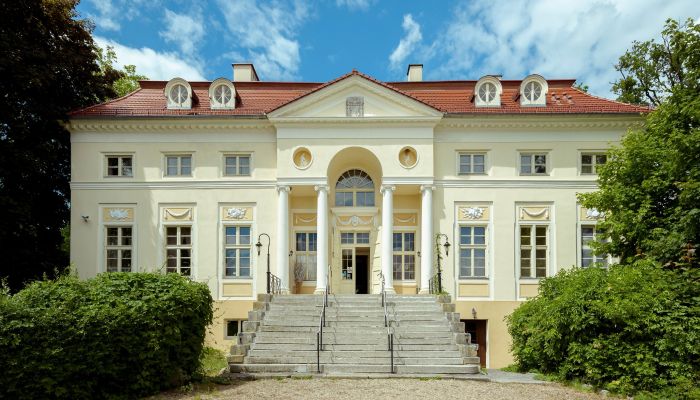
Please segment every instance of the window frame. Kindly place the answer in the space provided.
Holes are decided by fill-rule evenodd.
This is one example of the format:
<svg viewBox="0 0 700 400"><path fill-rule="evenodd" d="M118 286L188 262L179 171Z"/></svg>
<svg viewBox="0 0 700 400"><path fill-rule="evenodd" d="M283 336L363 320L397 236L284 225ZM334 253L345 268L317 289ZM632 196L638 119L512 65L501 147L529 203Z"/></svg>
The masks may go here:
<svg viewBox="0 0 700 400"><path fill-rule="evenodd" d="M233 153L224 153L222 157L222 162L221 177L232 177L241 178L252 177L253 171L253 157L252 152L237 152ZM227 174L227 159L236 157L236 174ZM248 174L240 174L240 157L248 157Z"/></svg>
<svg viewBox="0 0 700 400"><path fill-rule="evenodd" d="M296 230L294 233L294 249L295 263L300 262L298 257L301 253L307 260L314 260L313 268L309 268L309 265L302 263L305 270L304 278L303 282L317 282L317 266L318 236L316 231L308 229L306 230ZM299 246L298 235L304 235L305 239L304 243L306 247L302 250L299 250ZM310 245L311 241L309 239L312 234L316 236L316 242L315 250L310 250Z"/></svg>
<svg viewBox="0 0 700 400"><path fill-rule="evenodd" d="M190 278L194 278L195 259L194 254L195 230L193 224L189 223L171 223L163 225L164 242L163 251L164 249L165 269L166 273L176 273ZM183 275L181 269L183 268L181 263L182 259L181 250L189 250L190 252L189 261L190 259L189 271L189 275ZM170 267L168 265L168 250L176 250L176 271L169 271ZM173 245L168 243L168 228L176 228L176 233L177 243ZM181 241L182 236L181 231L182 228L190 228L190 240L189 244L182 244Z"/></svg>
<svg viewBox="0 0 700 400"><path fill-rule="evenodd" d="M598 172L597 169L599 165L603 165L608 162L609 157L606 151L580 151L578 159L578 170L580 176L598 176ZM592 156L592 164L583 164L583 156ZM606 162L602 164L597 163L597 156L606 156ZM592 172L583 172L584 166L590 166Z"/></svg>
<svg viewBox="0 0 700 400"><path fill-rule="evenodd" d="M594 221L581 221L578 225L578 263L579 267L583 268L596 267L607 268L612 264L613 260L611 254L599 255L591 254L592 260L589 265L584 265L583 251L587 249L591 250L590 246L584 244L583 228L588 227L593 228L593 233L592 240L596 242L598 235L598 224ZM603 240L603 242L609 241L609 238Z"/></svg>
<svg viewBox="0 0 700 400"><path fill-rule="evenodd" d="M517 168L519 176L549 176L551 172L550 161L550 152L541 150L519 150L518 153L517 164ZM535 172L535 167L543 164L538 164L534 161L536 156L545 156L545 173L539 173ZM523 167L522 158L526 156L530 156L530 162L529 164L531 172L523 172Z"/></svg>
<svg viewBox="0 0 700 400"><path fill-rule="evenodd" d="M104 261L103 264L103 272L135 272L135 255L136 233L135 224L131 223L109 223L102 226L103 238L103 243L102 256ZM109 250L117 250L117 271L110 271L108 264L110 259L108 255ZM111 245L107 242L109 241L108 229L118 229L117 241L118 245ZM123 271L123 267L122 262L124 258L122 252L127 250L130 251L130 266L129 271ZM125 245L120 242L123 237L122 229L131 229L131 242L129 245Z"/></svg>
<svg viewBox="0 0 700 400"><path fill-rule="evenodd" d="M241 333L243 333L242 326L243 323L247 321L246 319L225 319L224 321L223 328L224 340L236 340ZM237 325L237 334L234 336L229 335L228 326L230 322L235 322Z"/></svg>
<svg viewBox="0 0 700 400"><path fill-rule="evenodd" d="M536 221L520 221L516 226L516 233L517 237L516 246L517 251L516 264L519 279L530 280L538 280L550 276L550 266L552 262L552 228L549 222L545 223ZM546 231L545 255L544 276L537 276L537 261L536 252L541 245L536 245L537 233L537 227L544 227ZM525 226L530 228L530 244L526 246L530 248L530 264L529 268L530 276L522 276L522 253L523 249L522 238L522 230ZM533 238L536 243L533 245Z"/></svg>
<svg viewBox="0 0 700 400"><path fill-rule="evenodd" d="M194 152L177 152L175 153L163 153L163 178L194 178L195 163L195 159ZM168 158L177 158L177 174L172 175L168 174ZM182 173L182 158L186 157L190 157L190 173L186 175Z"/></svg>
<svg viewBox="0 0 700 400"><path fill-rule="evenodd" d="M457 247L455 250L455 255L457 263L457 272L459 280L490 279L490 264L489 260L490 256L489 250L490 238L491 233L488 222L484 221L481 223L476 222L472 223L459 223L457 227ZM474 253L476 249L484 249L484 276L478 276L474 274L475 267L474 260L475 260ZM462 262L461 251L464 249L468 249L472 250L470 258L470 267L471 275L462 275ZM484 244L475 244L473 238L475 237L474 232L474 228L484 228ZM462 237L461 230L466 227L471 228L471 243L468 244L462 243Z"/></svg>
<svg viewBox="0 0 700 400"><path fill-rule="evenodd" d="M417 235L415 230L411 229L407 230L394 230L392 233L392 275L394 281L409 282L414 282L416 279L416 268L417 252L416 248L417 244ZM412 271L413 277L407 279L406 258L413 256L413 267ZM413 235L413 250L406 250L406 235ZM395 260L396 256L401 258L400 267L400 278L396 277L396 264ZM395 236L400 234L401 240L401 250L396 250Z"/></svg>
<svg viewBox="0 0 700 400"><path fill-rule="evenodd" d="M457 154L456 166L457 176L471 176L488 175L488 157L486 151L458 151ZM473 172L474 168L474 156L483 156L483 172ZM463 163L461 162L462 156L469 156L470 162L469 167L470 165L471 172L463 172L461 168Z"/></svg>
<svg viewBox="0 0 700 400"><path fill-rule="evenodd" d="M333 203L335 207L376 207L377 201L376 184L370 175L364 170L356 168L352 168L345 171L339 175L334 186L333 197ZM349 171L358 171L364 174L368 178L372 185L371 190L368 188L355 187L347 188L338 188L338 184ZM371 205L364 204L362 205L358 205L358 194L368 195L366 194L371 194L372 201ZM338 204L338 195L342 193L344 195L343 204ZM351 204L347 205L347 194L351 194Z"/></svg>
<svg viewBox="0 0 700 400"><path fill-rule="evenodd" d="M254 239L253 234L253 228L252 223L223 223L222 228L223 239L221 249L223 250L222 259L222 266L223 270L222 279L253 279L254 270L253 249L253 243ZM249 275L241 275L241 258L240 251L243 250L248 250L248 263ZM235 275L228 275L227 272L228 268L227 261L229 258L227 254L229 249L235 251ZM234 228L236 231L236 243L228 243L227 240L228 235L226 231L230 228ZM240 232L241 228L248 228L249 232L248 237L248 243L241 243L240 240L241 236Z"/></svg>
<svg viewBox="0 0 700 400"><path fill-rule="evenodd" d="M134 178L135 157L133 153L103 153L103 177L107 179L124 178ZM116 175L109 175L109 158L117 158L118 160L117 168L118 174ZM123 163L123 159L127 158L131 160L131 175L125 175L122 173L124 168Z"/></svg>

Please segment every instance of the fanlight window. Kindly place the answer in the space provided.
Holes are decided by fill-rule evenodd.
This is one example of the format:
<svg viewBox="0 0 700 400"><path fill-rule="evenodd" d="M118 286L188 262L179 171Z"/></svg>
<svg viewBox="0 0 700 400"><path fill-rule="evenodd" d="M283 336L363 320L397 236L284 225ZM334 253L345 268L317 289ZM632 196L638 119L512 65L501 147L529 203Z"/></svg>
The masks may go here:
<svg viewBox="0 0 700 400"><path fill-rule="evenodd" d="M188 97L188 90L184 85L180 84L176 84L171 87L169 95L172 103L178 105L183 105L186 101Z"/></svg>
<svg viewBox="0 0 700 400"><path fill-rule="evenodd" d="M344 172L337 182L336 186L335 201L335 206L348 207L371 207L375 205L374 192L374 183L368 174L361 170L355 169Z"/></svg>
<svg viewBox="0 0 700 400"><path fill-rule="evenodd" d="M232 96L232 92L229 86L222 84L216 87L214 91L214 101L220 105L224 105L228 104Z"/></svg>
<svg viewBox="0 0 700 400"><path fill-rule="evenodd" d="M496 96L497 91L496 87L493 83L487 82L479 86L478 95L482 102L489 104L493 102Z"/></svg>
<svg viewBox="0 0 700 400"><path fill-rule="evenodd" d="M533 81L529 81L525 86L523 93L526 99L531 102L535 102L539 99L542 94L542 86L539 82Z"/></svg>

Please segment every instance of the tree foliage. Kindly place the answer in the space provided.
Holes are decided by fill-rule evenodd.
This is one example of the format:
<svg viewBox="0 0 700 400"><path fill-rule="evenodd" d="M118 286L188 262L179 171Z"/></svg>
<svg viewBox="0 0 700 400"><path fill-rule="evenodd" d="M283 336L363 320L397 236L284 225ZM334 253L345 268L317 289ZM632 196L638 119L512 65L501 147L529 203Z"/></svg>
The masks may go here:
<svg viewBox="0 0 700 400"><path fill-rule="evenodd" d="M97 102L115 95L112 83L100 70L96 62L96 49L90 34L91 26L88 21L78 19L75 9L78 0L0 0L0 8L5 16L0 27L0 152L0 207L4 212L0 228L0 242L3 250L0 262L0 277L8 277L9 284L16 289L25 282L68 265L68 260L61 248L62 239L61 228L67 224L69 213L69 133L60 125L68 112Z"/></svg>
<svg viewBox="0 0 700 400"><path fill-rule="evenodd" d="M146 76L137 74L135 65L125 65L123 70L120 70L115 67L117 61L117 57L113 47L108 46L104 49L97 47L97 61L100 68L101 72L109 82L113 82L112 87L115 93L115 97L121 97L134 91L139 88L138 80L148 80Z"/></svg>
<svg viewBox="0 0 700 400"><path fill-rule="evenodd" d="M623 78L633 83L621 92L621 98L643 94L650 103L658 105L648 116L643 125L631 129L623 139L621 146L612 150L607 164L599 169L599 191L582 195L581 200L584 206L605 212L607 219L600 225L611 237L610 243L597 245L598 251L620 256L623 263L633 262L635 257L647 256L667 266L698 266L698 259L695 253L700 242L700 27L689 20L684 27L669 19L663 33L664 45L649 41L635 44L633 49L621 57L620 64L633 73Z"/></svg>
<svg viewBox="0 0 700 400"><path fill-rule="evenodd" d="M186 383L198 369L207 326L213 321L212 298L206 284L194 282L176 274L134 273L106 273L89 280L80 280L72 276L63 276L54 281L34 282L13 296L0 292L0 398L23 399L134 399Z"/></svg>

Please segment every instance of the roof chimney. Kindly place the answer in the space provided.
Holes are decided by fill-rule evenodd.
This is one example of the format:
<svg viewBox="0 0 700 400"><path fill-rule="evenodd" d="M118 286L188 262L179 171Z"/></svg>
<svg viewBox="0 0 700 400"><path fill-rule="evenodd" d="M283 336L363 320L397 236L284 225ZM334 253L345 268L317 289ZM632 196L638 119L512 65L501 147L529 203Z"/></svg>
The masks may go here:
<svg viewBox="0 0 700 400"><path fill-rule="evenodd" d="M233 69L233 82L244 82L259 81L258 76L252 63L232 63Z"/></svg>
<svg viewBox="0 0 700 400"><path fill-rule="evenodd" d="M407 81L411 82L415 82L422 81L423 68L423 64L409 64L407 71Z"/></svg>

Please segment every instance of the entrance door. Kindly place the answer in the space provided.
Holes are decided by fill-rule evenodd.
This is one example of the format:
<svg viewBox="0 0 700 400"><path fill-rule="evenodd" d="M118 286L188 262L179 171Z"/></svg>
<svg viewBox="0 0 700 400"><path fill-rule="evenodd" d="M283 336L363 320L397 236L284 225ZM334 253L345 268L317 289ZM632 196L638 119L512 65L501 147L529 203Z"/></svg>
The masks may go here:
<svg viewBox="0 0 700 400"><path fill-rule="evenodd" d="M369 248L355 248L355 294L369 294Z"/></svg>
<svg viewBox="0 0 700 400"><path fill-rule="evenodd" d="M487 345L486 340L487 324L487 320L463 320L465 323L465 332L471 334L471 338L472 344L478 344L477 355L480 359L480 363L482 367L486 367L486 355Z"/></svg>

